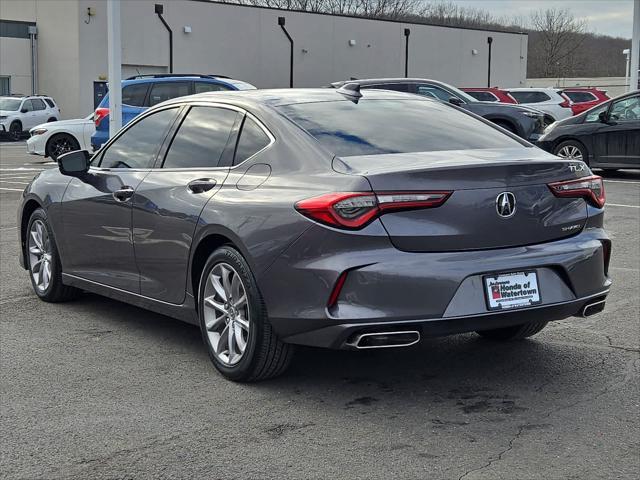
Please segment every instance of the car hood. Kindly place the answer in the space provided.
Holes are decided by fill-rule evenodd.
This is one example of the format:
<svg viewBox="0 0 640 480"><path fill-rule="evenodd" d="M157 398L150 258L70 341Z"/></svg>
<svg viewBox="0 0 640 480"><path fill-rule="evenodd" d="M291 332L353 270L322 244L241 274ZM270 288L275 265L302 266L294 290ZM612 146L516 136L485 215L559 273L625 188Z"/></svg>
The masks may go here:
<svg viewBox="0 0 640 480"><path fill-rule="evenodd" d="M60 127L67 127L76 125L91 124L94 122L88 119L70 119L68 120L64 120L52 122L43 123L32 128L32 129L43 128L48 128L48 129Z"/></svg>
<svg viewBox="0 0 640 480"><path fill-rule="evenodd" d="M8 116L15 115L19 113L18 111L10 111L0 110L0 116Z"/></svg>

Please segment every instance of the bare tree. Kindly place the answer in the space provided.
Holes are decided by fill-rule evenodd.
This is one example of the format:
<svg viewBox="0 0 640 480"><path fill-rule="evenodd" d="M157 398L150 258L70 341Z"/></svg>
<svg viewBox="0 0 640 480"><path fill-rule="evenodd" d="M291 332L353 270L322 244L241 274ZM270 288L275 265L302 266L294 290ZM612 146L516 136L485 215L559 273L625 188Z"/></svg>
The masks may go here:
<svg viewBox="0 0 640 480"><path fill-rule="evenodd" d="M531 27L538 33L536 41L532 46L529 59L539 63L539 67L543 77L560 77L567 76L573 69L576 62L575 55L582 45L585 39L586 22L575 18L573 14L567 9L559 9L553 8L534 12L531 17Z"/></svg>

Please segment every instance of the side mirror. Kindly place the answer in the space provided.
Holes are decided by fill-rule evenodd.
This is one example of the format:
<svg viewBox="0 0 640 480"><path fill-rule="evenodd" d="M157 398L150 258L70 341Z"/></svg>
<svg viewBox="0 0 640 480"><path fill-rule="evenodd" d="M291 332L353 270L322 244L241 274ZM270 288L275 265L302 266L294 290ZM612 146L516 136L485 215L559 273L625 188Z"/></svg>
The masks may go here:
<svg viewBox="0 0 640 480"><path fill-rule="evenodd" d="M91 157L88 151L84 150L78 150L61 155L58 159L58 164L60 172L64 175L71 176L80 176L88 171Z"/></svg>
<svg viewBox="0 0 640 480"><path fill-rule="evenodd" d="M450 103L457 106L461 106L463 103L463 102L460 98L452 96L450 97L449 98L449 103Z"/></svg>
<svg viewBox="0 0 640 480"><path fill-rule="evenodd" d="M598 116L599 120L601 123L610 124L615 124L616 122L614 121L608 116L606 111L602 112L600 112Z"/></svg>
<svg viewBox="0 0 640 480"><path fill-rule="evenodd" d="M22 113L28 113L29 110L27 108L23 108L19 111Z"/></svg>

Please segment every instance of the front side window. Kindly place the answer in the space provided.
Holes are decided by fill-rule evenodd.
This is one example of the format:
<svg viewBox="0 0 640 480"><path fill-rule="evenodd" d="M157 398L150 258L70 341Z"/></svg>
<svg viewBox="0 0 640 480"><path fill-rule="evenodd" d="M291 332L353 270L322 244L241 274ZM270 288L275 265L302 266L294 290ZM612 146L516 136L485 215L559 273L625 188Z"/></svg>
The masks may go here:
<svg viewBox="0 0 640 480"><path fill-rule="evenodd" d="M147 83L140 83L125 86L122 90L122 104L130 106L141 107L145 106L145 99L149 84Z"/></svg>
<svg viewBox="0 0 640 480"><path fill-rule="evenodd" d="M244 161L258 152L270 144L271 140L269 136L264 131L254 120L247 116L244 121L238 142L234 162L234 166Z"/></svg>
<svg viewBox="0 0 640 480"><path fill-rule="evenodd" d="M598 122L600 121L599 115L604 112L606 112L609 106L608 102L607 104L598 107L590 110L588 114L586 115L585 119L585 123L589 123Z"/></svg>
<svg viewBox="0 0 640 480"><path fill-rule="evenodd" d="M610 119L614 121L621 122L637 121L640 120L640 96L635 96L613 102L610 114Z"/></svg>
<svg viewBox="0 0 640 480"><path fill-rule="evenodd" d="M224 85L218 83L208 82L200 82L196 81L194 87L194 92L195 94L208 92L213 91L227 91L231 89Z"/></svg>
<svg viewBox="0 0 640 480"><path fill-rule="evenodd" d="M44 104L43 100L36 98L32 99L31 100L33 108L35 111L44 110L46 109L45 102Z"/></svg>
<svg viewBox="0 0 640 480"><path fill-rule="evenodd" d="M186 96L190 94L189 82L159 82L152 85L150 95L150 99L149 101L151 107L167 100L179 97Z"/></svg>
<svg viewBox="0 0 640 480"><path fill-rule="evenodd" d="M279 107L279 111L300 126L336 155L345 156L475 149L505 148L523 146L520 142L502 133L495 128L449 106L438 102L428 102L420 99L412 100L369 100L363 99L357 104L347 100L339 101L293 104Z"/></svg>
<svg viewBox="0 0 640 480"><path fill-rule="evenodd" d="M27 112L31 112L34 110L33 107L32 101L29 99L28 99L23 102L23 104L21 110L25 110Z"/></svg>
<svg viewBox="0 0 640 480"><path fill-rule="evenodd" d="M105 151L100 162L100 168L149 168L153 165L157 152L176 116L178 109L172 108L153 113L145 117L132 125L121 134Z"/></svg>
<svg viewBox="0 0 640 480"><path fill-rule="evenodd" d="M188 113L177 132L165 157L163 168L193 168L200 167L209 168L218 166L229 140L235 122L238 115L236 111L222 108L194 106Z"/></svg>

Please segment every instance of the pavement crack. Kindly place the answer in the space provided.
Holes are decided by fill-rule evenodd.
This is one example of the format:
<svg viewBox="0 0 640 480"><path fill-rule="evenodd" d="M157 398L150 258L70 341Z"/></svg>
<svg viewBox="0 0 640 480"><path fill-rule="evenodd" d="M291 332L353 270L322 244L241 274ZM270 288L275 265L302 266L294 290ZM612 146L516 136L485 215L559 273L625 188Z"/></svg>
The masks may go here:
<svg viewBox="0 0 640 480"><path fill-rule="evenodd" d="M513 449L514 443L521 435L526 428L531 424L528 423L524 425L521 425L516 433L509 441L508 446L498 453L494 458L490 458L486 464L477 468L467 471L461 476L457 480L462 480L467 476L472 473L478 472L485 469L489 467L495 463L501 461L505 454Z"/></svg>

